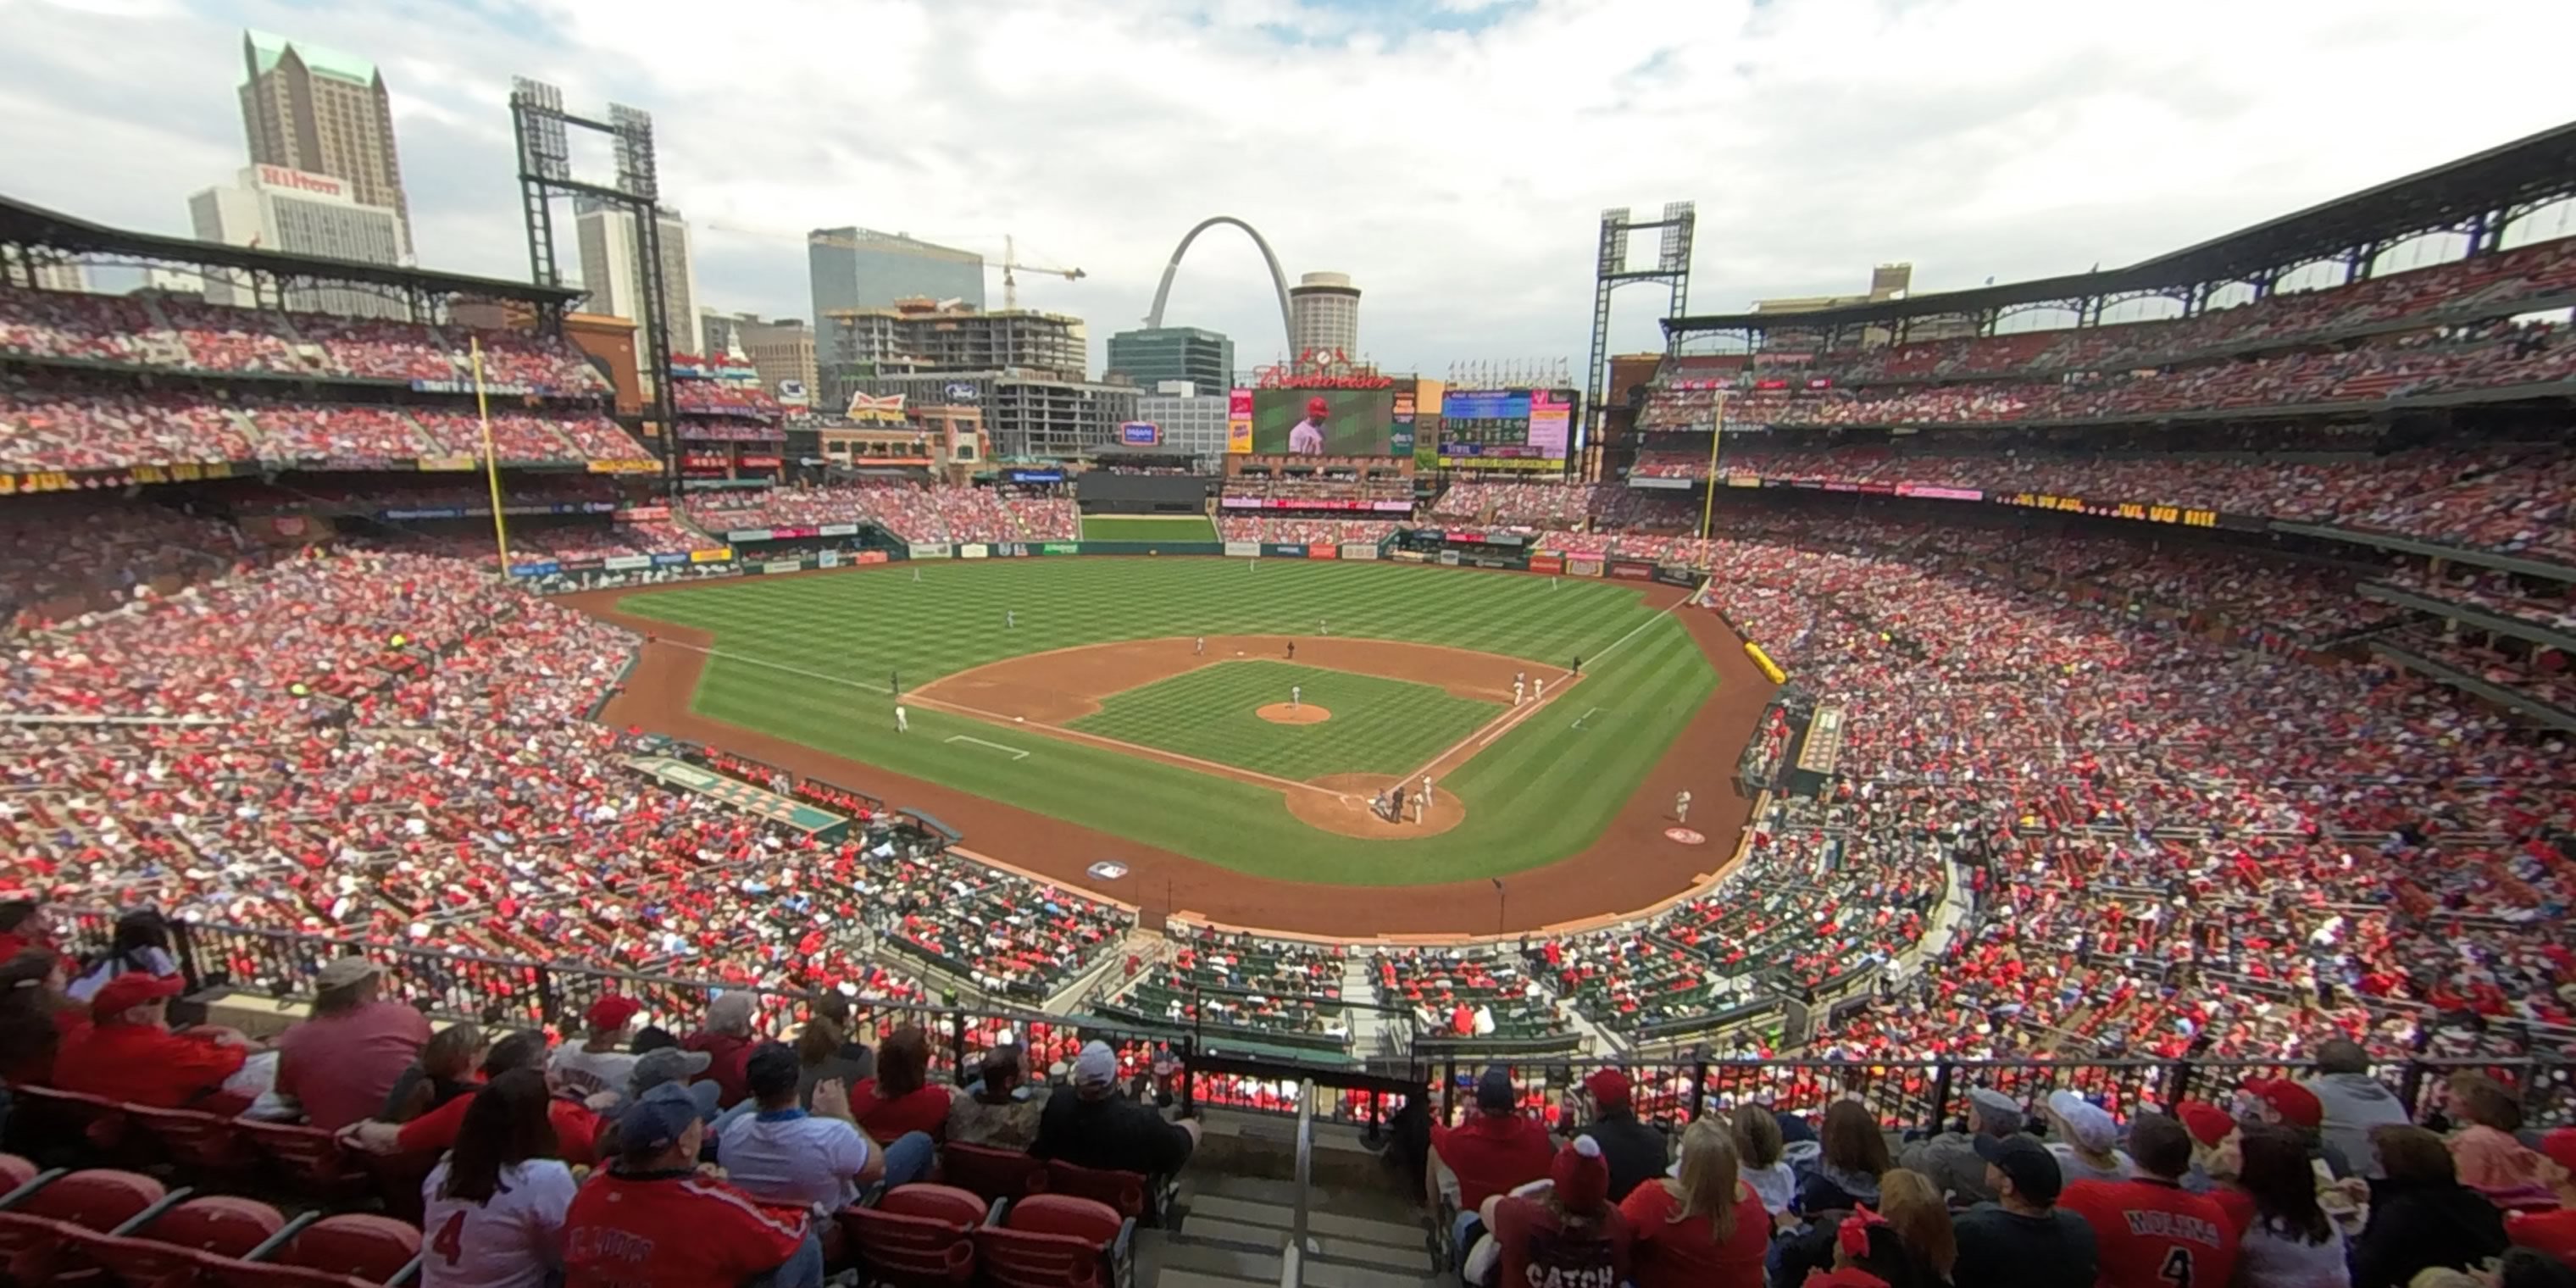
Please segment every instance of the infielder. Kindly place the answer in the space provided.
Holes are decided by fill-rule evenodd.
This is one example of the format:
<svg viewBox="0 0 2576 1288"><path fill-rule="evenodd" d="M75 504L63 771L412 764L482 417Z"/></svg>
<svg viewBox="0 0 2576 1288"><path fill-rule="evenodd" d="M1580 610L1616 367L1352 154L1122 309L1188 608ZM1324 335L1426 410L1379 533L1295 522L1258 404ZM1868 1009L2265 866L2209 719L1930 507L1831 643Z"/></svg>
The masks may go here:
<svg viewBox="0 0 2576 1288"><path fill-rule="evenodd" d="M908 715L905 707L898 705L894 708L895 721L898 733L908 732Z"/></svg>
<svg viewBox="0 0 2576 1288"><path fill-rule="evenodd" d="M1292 685L1291 704L1292 711L1298 709L1301 703L1302 686Z"/></svg>
<svg viewBox="0 0 2576 1288"><path fill-rule="evenodd" d="M1195 639L1194 655L1203 655L1205 651L1205 641L1203 635Z"/></svg>
<svg viewBox="0 0 2576 1288"><path fill-rule="evenodd" d="M1525 699L1526 689L1522 678L1516 677L1514 684L1515 707L1522 705Z"/></svg>
<svg viewBox="0 0 2576 1288"><path fill-rule="evenodd" d="M1543 701L1545 681L1543 676L1534 679L1533 702Z"/></svg>
<svg viewBox="0 0 2576 1288"><path fill-rule="evenodd" d="M1692 794L1687 789L1677 792L1675 800L1675 812L1677 821L1686 824L1688 811L1692 801Z"/></svg>

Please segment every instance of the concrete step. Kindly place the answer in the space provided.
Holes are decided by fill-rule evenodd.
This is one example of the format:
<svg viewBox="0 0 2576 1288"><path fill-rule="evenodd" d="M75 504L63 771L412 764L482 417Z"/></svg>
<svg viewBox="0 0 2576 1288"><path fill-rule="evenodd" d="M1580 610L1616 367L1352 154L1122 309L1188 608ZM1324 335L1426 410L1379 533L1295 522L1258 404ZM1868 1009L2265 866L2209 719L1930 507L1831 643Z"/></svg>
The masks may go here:
<svg viewBox="0 0 2576 1288"><path fill-rule="evenodd" d="M1242 1288L1246 1285L1276 1286L1281 1278L1282 1258L1278 1252L1256 1253L1245 1249L1192 1242L1187 1235L1172 1236L1160 1231L1140 1231L1138 1243L1138 1288ZM1302 1283L1310 1288L1442 1288L1442 1280L1417 1270L1394 1270L1309 1257L1303 1264Z"/></svg>
<svg viewBox="0 0 2576 1288"><path fill-rule="evenodd" d="M1310 1235L1374 1245L1420 1254L1426 1245L1423 1227L1309 1209L1308 1228ZM1219 1221L1237 1225L1268 1228L1284 1235L1293 1219L1292 1207L1218 1195L1201 1195L1187 1202L1188 1219L1183 1227L1184 1233L1196 1234L1201 1221Z"/></svg>

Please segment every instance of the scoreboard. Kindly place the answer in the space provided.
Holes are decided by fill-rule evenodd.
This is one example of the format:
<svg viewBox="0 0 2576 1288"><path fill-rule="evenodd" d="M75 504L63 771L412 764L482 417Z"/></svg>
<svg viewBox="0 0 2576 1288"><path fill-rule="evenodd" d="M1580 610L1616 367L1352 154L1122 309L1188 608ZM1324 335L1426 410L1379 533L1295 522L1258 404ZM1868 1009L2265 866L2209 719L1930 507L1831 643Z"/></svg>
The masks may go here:
<svg viewBox="0 0 2576 1288"><path fill-rule="evenodd" d="M1567 455L1574 410L1574 390L1562 389L1452 390L1443 393L1437 462L1445 468L1534 470L1563 470Z"/></svg>

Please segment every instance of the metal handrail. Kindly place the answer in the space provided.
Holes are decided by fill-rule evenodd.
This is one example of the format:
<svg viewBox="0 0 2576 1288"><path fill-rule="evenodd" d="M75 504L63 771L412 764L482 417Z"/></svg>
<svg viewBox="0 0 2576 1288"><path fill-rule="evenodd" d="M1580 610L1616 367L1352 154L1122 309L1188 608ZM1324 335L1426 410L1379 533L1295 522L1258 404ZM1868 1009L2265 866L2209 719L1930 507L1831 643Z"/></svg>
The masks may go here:
<svg viewBox="0 0 2576 1288"><path fill-rule="evenodd" d="M1310 1217L1315 1105L1315 1083L1311 1078L1300 1082L1295 1130L1295 1194L1290 1240L1282 1259L1281 1288L1302 1288L1303 1261L1308 1244Z"/></svg>

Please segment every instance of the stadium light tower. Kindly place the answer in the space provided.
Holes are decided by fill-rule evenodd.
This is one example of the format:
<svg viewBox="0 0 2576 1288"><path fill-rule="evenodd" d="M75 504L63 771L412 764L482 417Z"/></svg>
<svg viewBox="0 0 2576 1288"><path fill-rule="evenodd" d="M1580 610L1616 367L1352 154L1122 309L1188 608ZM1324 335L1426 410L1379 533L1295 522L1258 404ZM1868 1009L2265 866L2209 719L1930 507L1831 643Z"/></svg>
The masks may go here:
<svg viewBox="0 0 2576 1288"><path fill-rule="evenodd" d="M1596 294L1586 391L1587 417L1584 431L1573 452L1577 456L1597 435L1606 415L1604 397L1608 360L1607 346L1612 291L1636 283L1663 283L1669 290L1668 318L1685 317L1695 224L1694 202L1664 202L1660 219L1644 220L1634 218L1629 208L1611 208L1601 215L1596 266ZM1632 270L1627 267L1629 233L1650 230L1661 231L1653 268Z"/></svg>
<svg viewBox="0 0 2576 1288"><path fill-rule="evenodd" d="M533 280L542 285L563 285L555 254L551 201L557 197L588 198L624 209L636 223L637 281L641 286L646 369L652 380L652 414L660 431L667 490L676 498L681 490L680 459L675 436L667 288L660 246L657 172L652 117L640 109L611 103L607 122L568 113L558 87L516 76L510 98ZM609 137L615 172L607 183L586 181L574 175L568 133L573 127Z"/></svg>

